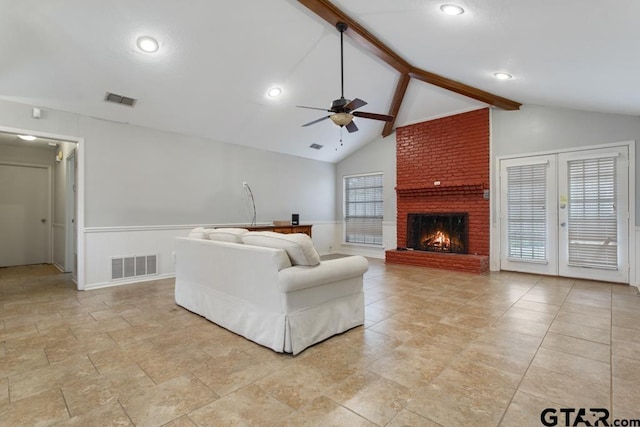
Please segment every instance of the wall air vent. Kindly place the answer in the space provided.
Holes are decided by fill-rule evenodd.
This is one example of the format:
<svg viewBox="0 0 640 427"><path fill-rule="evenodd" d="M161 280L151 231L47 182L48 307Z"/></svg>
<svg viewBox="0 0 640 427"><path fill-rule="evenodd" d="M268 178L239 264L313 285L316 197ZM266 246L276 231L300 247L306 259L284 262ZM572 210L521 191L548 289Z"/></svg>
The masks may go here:
<svg viewBox="0 0 640 427"><path fill-rule="evenodd" d="M324 146L319 144L314 143L310 145L310 148L317 149L315 150L319 150Z"/></svg>
<svg viewBox="0 0 640 427"><path fill-rule="evenodd" d="M107 91L104 100L108 102L125 105L133 107L137 101L136 99L116 94L108 92Z"/></svg>
<svg viewBox="0 0 640 427"><path fill-rule="evenodd" d="M141 255L135 256L113 257L111 259L111 280L118 280L158 274L157 267L157 254L150 255Z"/></svg>

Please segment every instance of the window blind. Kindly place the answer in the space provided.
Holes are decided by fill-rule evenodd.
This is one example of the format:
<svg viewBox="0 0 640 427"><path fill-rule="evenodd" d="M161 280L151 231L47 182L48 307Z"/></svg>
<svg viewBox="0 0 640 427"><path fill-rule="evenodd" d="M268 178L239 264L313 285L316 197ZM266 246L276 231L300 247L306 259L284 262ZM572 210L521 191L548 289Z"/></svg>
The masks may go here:
<svg viewBox="0 0 640 427"><path fill-rule="evenodd" d="M547 258L547 221L546 202L547 180L546 172L548 164L544 163L507 167L507 224L508 258L515 261L546 262Z"/></svg>
<svg viewBox="0 0 640 427"><path fill-rule="evenodd" d="M616 179L616 158L612 157L568 161L569 200L568 207L568 221L569 253L568 264L574 266L616 269L618 265L617 244Z"/></svg>
<svg viewBox="0 0 640 427"><path fill-rule="evenodd" d="M382 245L383 198L383 176L382 173L344 177L345 196L344 200L345 224L345 242L378 245Z"/></svg>

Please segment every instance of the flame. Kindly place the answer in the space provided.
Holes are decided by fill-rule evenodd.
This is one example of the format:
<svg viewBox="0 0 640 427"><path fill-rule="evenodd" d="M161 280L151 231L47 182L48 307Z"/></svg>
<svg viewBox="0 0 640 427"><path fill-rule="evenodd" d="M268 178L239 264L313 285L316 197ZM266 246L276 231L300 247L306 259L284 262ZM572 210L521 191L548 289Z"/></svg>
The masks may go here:
<svg viewBox="0 0 640 427"><path fill-rule="evenodd" d="M422 242L424 246L432 247L433 248L443 250L447 250L450 246L451 242L449 236L445 233L441 231L437 231L437 232L427 238Z"/></svg>
<svg viewBox="0 0 640 427"><path fill-rule="evenodd" d="M444 244L448 243L448 239L449 240L442 231L437 231L433 242L439 246L443 246Z"/></svg>

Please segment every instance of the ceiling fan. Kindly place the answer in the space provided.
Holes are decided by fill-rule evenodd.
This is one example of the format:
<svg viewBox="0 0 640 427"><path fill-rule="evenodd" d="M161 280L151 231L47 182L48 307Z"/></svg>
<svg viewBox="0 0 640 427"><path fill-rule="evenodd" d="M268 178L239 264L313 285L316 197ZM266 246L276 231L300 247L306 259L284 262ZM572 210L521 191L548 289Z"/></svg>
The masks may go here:
<svg viewBox="0 0 640 427"><path fill-rule="evenodd" d="M331 114L302 125L304 127L309 126L324 120L330 119L337 125L341 127L346 127L349 133L359 131L352 118L358 117L389 122L393 120L393 116L360 111L354 111L368 103L358 98L351 100L344 98L344 75L343 52L343 33L347 30L348 26L346 23L338 22L335 27L340 33L341 72L341 97L333 101L330 109L301 106L296 107L330 112Z"/></svg>

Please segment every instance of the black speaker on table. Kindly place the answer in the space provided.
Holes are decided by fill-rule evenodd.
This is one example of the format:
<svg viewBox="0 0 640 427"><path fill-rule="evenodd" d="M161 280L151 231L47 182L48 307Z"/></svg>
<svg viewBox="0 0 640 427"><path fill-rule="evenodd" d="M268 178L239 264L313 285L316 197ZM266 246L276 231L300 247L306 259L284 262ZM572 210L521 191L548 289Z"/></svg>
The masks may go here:
<svg viewBox="0 0 640 427"><path fill-rule="evenodd" d="M292 214L291 224L294 225L299 225L299 214Z"/></svg>

